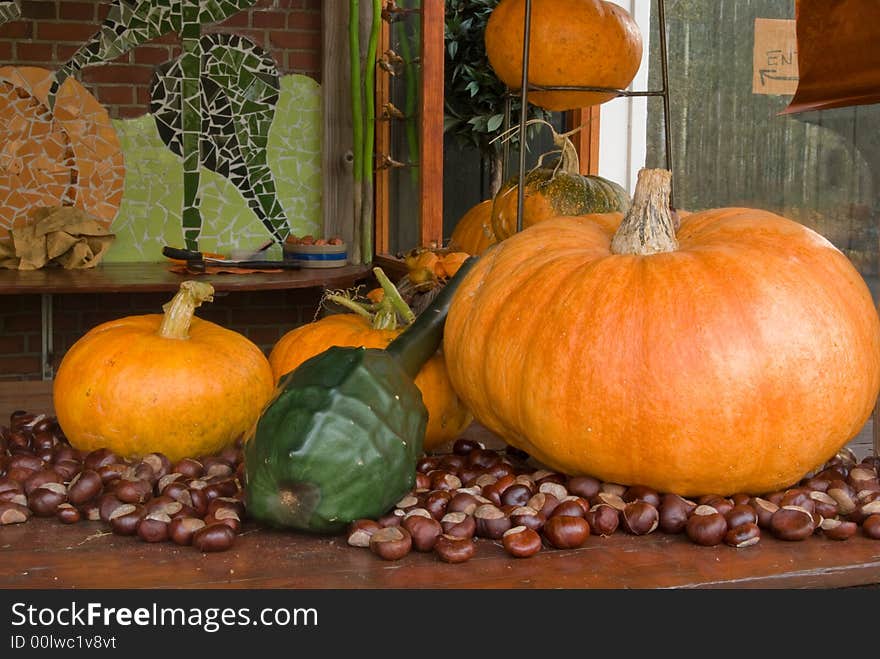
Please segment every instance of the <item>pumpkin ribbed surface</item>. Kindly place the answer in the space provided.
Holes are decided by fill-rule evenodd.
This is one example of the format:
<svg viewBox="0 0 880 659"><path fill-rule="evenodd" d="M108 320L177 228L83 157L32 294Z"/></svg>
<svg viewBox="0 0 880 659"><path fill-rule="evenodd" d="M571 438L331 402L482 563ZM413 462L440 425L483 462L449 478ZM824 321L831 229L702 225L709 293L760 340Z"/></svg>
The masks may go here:
<svg viewBox="0 0 880 659"><path fill-rule="evenodd" d="M404 329L374 329L368 320L355 314L341 313L326 316L315 322L301 326L286 333L278 342L268 357L276 379L293 370L303 362L333 346L377 348L386 348ZM472 420L472 416L451 387L443 353L438 351L421 369L414 380L421 392L429 414L424 443L425 449L431 449L456 438Z"/></svg>
<svg viewBox="0 0 880 659"><path fill-rule="evenodd" d="M479 421L509 442L555 469L626 484L641 484L684 495L743 492L764 493L790 485L829 458L860 430L870 415L880 387L880 322L868 288L846 257L816 232L770 212L741 207L697 212L682 218L676 251L647 255L611 254L610 243L619 220L595 222L589 217L551 219L513 236L485 255L460 285L446 323L444 345L451 382Z"/></svg>

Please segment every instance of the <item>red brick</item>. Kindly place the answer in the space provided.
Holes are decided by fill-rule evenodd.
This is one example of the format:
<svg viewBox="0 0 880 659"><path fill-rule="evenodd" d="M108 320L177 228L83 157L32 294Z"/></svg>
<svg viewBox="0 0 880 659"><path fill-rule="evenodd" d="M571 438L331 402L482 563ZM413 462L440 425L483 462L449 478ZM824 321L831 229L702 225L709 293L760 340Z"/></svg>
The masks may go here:
<svg viewBox="0 0 880 659"><path fill-rule="evenodd" d="M53 45L48 43L34 42L28 43L22 42L17 44L17 59L26 62L32 63L36 62L41 63L53 63Z"/></svg>
<svg viewBox="0 0 880 659"><path fill-rule="evenodd" d="M53 0L24 0L21 3L21 14L22 18L46 20L47 19L57 19L57 3Z"/></svg>
<svg viewBox="0 0 880 659"><path fill-rule="evenodd" d="M136 102L135 95L135 88L130 86L123 86L99 85L92 88L92 90L99 101L104 104L128 105Z"/></svg>
<svg viewBox="0 0 880 659"><path fill-rule="evenodd" d="M53 311L53 333L78 330L81 326L81 321L80 314L76 312L60 311L56 307Z"/></svg>
<svg viewBox="0 0 880 659"><path fill-rule="evenodd" d="M96 9L96 20L102 23L107 16L111 7L110 2L100 2Z"/></svg>
<svg viewBox="0 0 880 659"><path fill-rule="evenodd" d="M0 41L0 61L10 61L13 59L12 52L12 42Z"/></svg>
<svg viewBox="0 0 880 659"><path fill-rule="evenodd" d="M38 313L21 313L4 317L4 332L41 331L41 315Z"/></svg>
<svg viewBox="0 0 880 659"><path fill-rule="evenodd" d="M7 377L13 375L32 375L41 373L41 359L39 355L30 355L28 356L0 356L0 373Z"/></svg>
<svg viewBox="0 0 880 659"><path fill-rule="evenodd" d="M29 39L33 38L34 28L35 23L28 21L14 21L0 25L0 39L11 39L15 40L22 39Z"/></svg>
<svg viewBox="0 0 880 659"><path fill-rule="evenodd" d="M70 42L81 43L91 38L98 30L98 25L90 22L86 23L70 22L59 23L45 22L40 22L36 24L36 38L43 41L63 42L70 43Z"/></svg>
<svg viewBox="0 0 880 659"><path fill-rule="evenodd" d="M321 33L293 31L277 31L269 33L269 39L273 47L292 50L304 50L316 52L320 52L322 42Z"/></svg>
<svg viewBox="0 0 880 659"><path fill-rule="evenodd" d="M53 307L55 311L62 310L93 310L97 308L97 300L96 295L87 293L83 294L57 295L53 297Z"/></svg>
<svg viewBox="0 0 880 659"><path fill-rule="evenodd" d="M56 44L56 57L58 62L64 62L72 58L72 57L79 48L79 45L74 45Z"/></svg>
<svg viewBox="0 0 880 659"><path fill-rule="evenodd" d="M151 100L150 88L146 86L138 86L136 89L136 96L135 103L140 106L146 109L149 108Z"/></svg>
<svg viewBox="0 0 880 659"><path fill-rule="evenodd" d="M111 313L120 312L129 312L132 308L132 295L125 293L103 293L97 295L98 309L103 312Z"/></svg>
<svg viewBox="0 0 880 659"><path fill-rule="evenodd" d="M235 34L246 38L264 49L268 46L266 32L263 30L235 28L227 28L223 27L218 29L206 30L206 32L229 34Z"/></svg>
<svg viewBox="0 0 880 659"><path fill-rule="evenodd" d="M84 20L97 22L96 17L96 3L92 2L78 2L66 0L60 4L60 18L63 20Z"/></svg>
<svg viewBox="0 0 880 659"><path fill-rule="evenodd" d="M178 34L174 32L170 32L152 40L147 43L154 44L179 44L180 40Z"/></svg>
<svg viewBox="0 0 880 659"><path fill-rule="evenodd" d="M98 84L129 83L127 84L149 84L153 74L153 67L144 65L112 64L106 64L87 68L83 70L82 82Z"/></svg>
<svg viewBox="0 0 880 659"><path fill-rule="evenodd" d="M148 113L148 107L133 106L117 107L116 109L115 118L138 118Z"/></svg>
<svg viewBox="0 0 880 659"><path fill-rule="evenodd" d="M0 354L5 355L15 354L24 352L26 348L25 334L8 334L4 335L0 335Z"/></svg>
<svg viewBox="0 0 880 659"><path fill-rule="evenodd" d="M287 26L289 29L310 31L320 32L322 27L322 17L320 12L293 12L287 15Z"/></svg>
<svg viewBox="0 0 880 659"><path fill-rule="evenodd" d="M287 65L289 70L299 73L304 72L316 74L320 72L321 66L321 59L319 54L310 52L293 51L286 53L288 63Z"/></svg>
<svg viewBox="0 0 880 659"><path fill-rule="evenodd" d="M241 27L245 28L252 27L251 20L251 11L242 11L231 16L221 23L216 24L216 26L221 26L225 28L236 27Z"/></svg>
<svg viewBox="0 0 880 659"><path fill-rule="evenodd" d="M173 58L171 51L171 47L166 45L145 45L139 47L134 50L134 61L139 64L147 64L154 65L161 64Z"/></svg>
<svg viewBox="0 0 880 659"><path fill-rule="evenodd" d="M252 26L256 28L285 29L287 23L287 13L275 10L268 11L255 11L252 15Z"/></svg>

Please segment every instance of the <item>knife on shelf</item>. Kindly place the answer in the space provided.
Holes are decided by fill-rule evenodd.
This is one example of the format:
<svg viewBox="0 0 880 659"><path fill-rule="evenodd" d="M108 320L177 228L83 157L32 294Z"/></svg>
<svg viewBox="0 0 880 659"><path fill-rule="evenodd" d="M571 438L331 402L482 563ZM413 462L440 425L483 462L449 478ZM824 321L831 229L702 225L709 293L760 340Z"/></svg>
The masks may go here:
<svg viewBox="0 0 880 659"><path fill-rule="evenodd" d="M297 270L301 268L300 264L294 261L272 260L242 259L243 260L218 258L206 256L201 252L164 246L162 252L168 258L186 261L188 265L198 267L214 266L230 268L265 269L276 269Z"/></svg>

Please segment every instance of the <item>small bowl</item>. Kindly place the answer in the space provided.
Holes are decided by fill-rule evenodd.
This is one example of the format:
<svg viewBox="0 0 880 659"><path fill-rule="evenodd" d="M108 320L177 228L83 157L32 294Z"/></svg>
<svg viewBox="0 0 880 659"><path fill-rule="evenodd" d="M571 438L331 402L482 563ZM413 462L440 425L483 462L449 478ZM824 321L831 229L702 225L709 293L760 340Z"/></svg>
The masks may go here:
<svg viewBox="0 0 880 659"><path fill-rule="evenodd" d="M294 261L304 268L332 268L345 266L347 262L347 246L344 244L322 245L283 244L283 257L285 261Z"/></svg>

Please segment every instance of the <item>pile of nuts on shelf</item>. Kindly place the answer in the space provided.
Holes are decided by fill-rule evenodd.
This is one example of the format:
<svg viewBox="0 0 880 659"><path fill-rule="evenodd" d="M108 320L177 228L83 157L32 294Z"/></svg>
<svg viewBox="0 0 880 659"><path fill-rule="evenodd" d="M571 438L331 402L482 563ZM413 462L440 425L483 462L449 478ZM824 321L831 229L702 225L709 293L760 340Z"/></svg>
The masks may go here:
<svg viewBox="0 0 880 659"><path fill-rule="evenodd" d="M606 536L619 532L637 536L653 533L683 534L698 545L744 548L758 543L764 533L780 540L798 541L818 533L835 540L846 540L859 532L869 538L880 539L880 457L857 458L847 448L795 487L761 496L708 494L692 500L639 485L626 486L585 476L569 476L532 466L527 455L511 447L498 452L470 439L458 439L449 454L424 456L418 463L414 489L387 514L375 520L353 521L347 537L348 545L368 548L384 560L398 560L412 551L432 552L442 561L459 564L475 556L478 538L500 543L509 555L521 558L533 556L544 548L569 549L584 546L591 536ZM11 415L9 427L0 426L0 526L25 522L32 517L54 517L66 525L85 520L104 522L114 534L138 537L145 542L172 542L206 552L227 550L232 547L245 519L242 446L233 446L218 455L183 459L174 464L157 452L136 460L125 460L104 448L84 454L68 444L54 417L18 411Z"/></svg>
<svg viewBox="0 0 880 659"><path fill-rule="evenodd" d="M84 454L68 444L54 417L17 411L11 415L9 427L0 426L0 526L28 521L32 516L53 517L66 524L74 524L82 520L103 521L114 534L136 536L147 542L171 541L179 545L191 545L202 552L221 551L231 548L240 529L244 511L241 471L243 467L241 447L233 447L217 456L183 459L173 465L163 454L153 453L135 461L123 459L105 448Z"/></svg>
<svg viewBox="0 0 880 659"><path fill-rule="evenodd" d="M471 440L458 439L449 455L424 457L418 464L414 490L398 502L394 510L376 520L357 520L350 526L348 544L367 548L385 560L398 560L412 551L434 552L441 561L456 563L470 559L476 553L476 537L499 542L512 557L530 557L545 548L570 549L585 545L590 536L608 536L618 531L637 536L659 531L669 534L684 534L694 543L705 546L725 544L738 549L758 544L764 532L779 540L799 541L818 533L835 540L847 540L860 530L864 536L880 540L880 458L868 457L860 461L846 448L819 470L791 488L760 497L738 494L728 497L710 494L692 500L639 485L626 486L583 476L572 477L527 465L528 456L511 447L500 453Z"/></svg>

